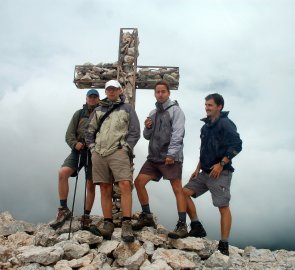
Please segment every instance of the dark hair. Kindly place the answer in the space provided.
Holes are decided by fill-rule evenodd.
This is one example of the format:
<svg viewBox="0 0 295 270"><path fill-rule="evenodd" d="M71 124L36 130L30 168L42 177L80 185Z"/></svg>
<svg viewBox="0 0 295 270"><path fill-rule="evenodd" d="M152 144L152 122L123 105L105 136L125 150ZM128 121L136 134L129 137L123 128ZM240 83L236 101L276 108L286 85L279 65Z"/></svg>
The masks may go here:
<svg viewBox="0 0 295 270"><path fill-rule="evenodd" d="M170 91L170 87L167 81L163 80L159 81L155 84L154 89L155 90L157 89L155 88L159 85L165 85L168 91Z"/></svg>
<svg viewBox="0 0 295 270"><path fill-rule="evenodd" d="M223 95L217 94L219 93L215 93L213 94L209 94L209 95L205 97L206 102L207 101L211 99L213 99L215 103L219 106L222 105L221 111L223 109L224 105L224 100L222 96Z"/></svg>

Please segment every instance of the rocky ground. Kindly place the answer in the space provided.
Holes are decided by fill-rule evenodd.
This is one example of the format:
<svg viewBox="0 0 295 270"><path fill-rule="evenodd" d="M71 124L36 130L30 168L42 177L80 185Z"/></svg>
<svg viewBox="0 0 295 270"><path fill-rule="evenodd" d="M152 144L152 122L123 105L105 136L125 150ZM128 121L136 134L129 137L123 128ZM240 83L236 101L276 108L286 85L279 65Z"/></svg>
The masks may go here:
<svg viewBox="0 0 295 270"><path fill-rule="evenodd" d="M198 269L202 270L213 269L217 270L226 269L295 269L295 252L283 250L271 251L267 249L260 249L250 246L243 250L230 245L230 257L225 256L216 250L217 241L189 237L184 239L172 240L167 238L167 229L158 224L157 229L146 228L136 233L136 241L128 245L120 240L121 228L116 228L111 241L107 241L87 231L79 230L80 225L77 217L74 218L72 226L73 233L68 241L69 221L60 229L55 231L46 224L31 224L27 222L15 220L9 212L2 212L0 216L0 269L11 269L32 270L36 269L51 270L69 270L73 269L90 270L101 269L105 270L126 269L154 270L183 269ZM101 217L93 216L94 222L101 222Z"/></svg>

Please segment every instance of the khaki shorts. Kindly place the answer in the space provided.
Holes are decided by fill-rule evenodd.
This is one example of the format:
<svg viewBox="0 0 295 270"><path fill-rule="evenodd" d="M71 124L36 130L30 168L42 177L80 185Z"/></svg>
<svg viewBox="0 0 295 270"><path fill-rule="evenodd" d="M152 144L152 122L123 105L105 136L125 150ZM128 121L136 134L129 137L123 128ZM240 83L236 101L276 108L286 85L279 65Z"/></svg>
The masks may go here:
<svg viewBox="0 0 295 270"><path fill-rule="evenodd" d="M93 180L94 184L107 183L119 182L124 180L133 181L130 160L127 151L123 149L119 149L110 155L104 157L94 151L91 158L92 160L92 170Z"/></svg>
<svg viewBox="0 0 295 270"><path fill-rule="evenodd" d="M182 163L177 161L174 162L174 164L165 165L165 163L157 163L147 160L142 167L139 173L140 174L148 175L152 177L154 181L158 181L163 177L164 179L171 180L180 179L181 181L182 173Z"/></svg>

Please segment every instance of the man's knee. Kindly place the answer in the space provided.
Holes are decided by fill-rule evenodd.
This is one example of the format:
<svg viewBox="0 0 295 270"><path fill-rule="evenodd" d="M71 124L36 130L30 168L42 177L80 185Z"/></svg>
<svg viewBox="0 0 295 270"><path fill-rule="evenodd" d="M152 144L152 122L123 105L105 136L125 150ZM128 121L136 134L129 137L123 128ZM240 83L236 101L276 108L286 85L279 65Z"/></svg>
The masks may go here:
<svg viewBox="0 0 295 270"><path fill-rule="evenodd" d="M146 175L139 174L136 179L135 178L134 184L136 188L136 189L140 189L144 187L145 187L145 186L149 180L150 177Z"/></svg>
<svg viewBox="0 0 295 270"><path fill-rule="evenodd" d="M127 180L123 180L125 181L121 181L120 180L119 185L122 195L123 193L127 193L131 192L131 182Z"/></svg>
<svg viewBox="0 0 295 270"><path fill-rule="evenodd" d="M100 188L101 194L102 196L106 194L111 194L112 192L112 186L111 184L101 183L100 184Z"/></svg>
<svg viewBox="0 0 295 270"><path fill-rule="evenodd" d="M86 180L87 182L86 183L87 191L90 192L95 192L95 187L94 183L90 180Z"/></svg>
<svg viewBox="0 0 295 270"><path fill-rule="evenodd" d="M68 167L61 167L59 170L59 179L60 181L69 180L67 179L71 176L74 171L72 168Z"/></svg>
<svg viewBox="0 0 295 270"><path fill-rule="evenodd" d="M185 196L188 197L192 196L194 193L194 191L190 189L184 187L183 189L182 187L182 191Z"/></svg>
<svg viewBox="0 0 295 270"><path fill-rule="evenodd" d="M174 179L176 180L172 180L171 183L172 188L175 194L179 194L182 193L182 184L180 179Z"/></svg>

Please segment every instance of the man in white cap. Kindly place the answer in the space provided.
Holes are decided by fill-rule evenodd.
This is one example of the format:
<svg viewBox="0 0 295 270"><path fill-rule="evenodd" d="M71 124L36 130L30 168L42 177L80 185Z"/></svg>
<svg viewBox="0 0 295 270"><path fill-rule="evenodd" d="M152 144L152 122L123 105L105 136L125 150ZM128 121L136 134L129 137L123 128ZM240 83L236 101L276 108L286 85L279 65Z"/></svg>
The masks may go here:
<svg viewBox="0 0 295 270"><path fill-rule="evenodd" d="M56 220L49 225L54 229L62 227L66 220L70 219L72 214L67 205L67 201L69 190L69 185L68 181L69 177L76 177L78 172L84 167L87 181L86 184L87 192L85 209L84 210L84 214L81 219L82 229L89 229L90 223L91 223L90 214L95 197L95 186L92 181L92 169L90 152L89 152L85 143L85 133L87 129L89 117L90 115L99 104L100 100L98 91L95 89L90 89L86 95L86 104L84 104L82 109L76 111L71 120L66 133L66 141L72 150L70 155L65 160L59 171L58 189L60 201L60 208L58 208Z"/></svg>
<svg viewBox="0 0 295 270"><path fill-rule="evenodd" d="M96 234L104 237L104 239L110 239L114 230L114 226L112 216L112 196L113 182L118 183L121 193L121 204L123 217L122 220L122 231L121 236L124 242L134 242L134 237L131 222L132 200L132 185L133 179L132 174L131 161L130 157L133 156L133 149L140 137L140 124L136 113L130 104L126 104L122 95L122 89L120 83L115 80L110 80L105 85L105 92L107 97L101 101L100 106L96 108L90 119L88 130L86 137L86 142L89 147L92 154L93 174L93 178L94 184L100 185L101 197L101 203L104 219L103 226L97 227L92 227L91 231Z"/></svg>

